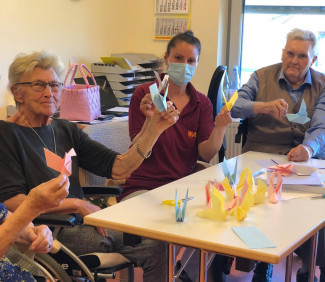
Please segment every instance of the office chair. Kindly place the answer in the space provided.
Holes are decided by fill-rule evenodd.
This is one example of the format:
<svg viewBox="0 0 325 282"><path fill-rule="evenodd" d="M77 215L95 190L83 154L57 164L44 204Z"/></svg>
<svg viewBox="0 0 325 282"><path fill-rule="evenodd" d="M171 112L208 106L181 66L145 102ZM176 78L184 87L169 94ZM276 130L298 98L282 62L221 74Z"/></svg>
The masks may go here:
<svg viewBox="0 0 325 282"><path fill-rule="evenodd" d="M210 83L207 96L210 100L213 106L213 120L214 120L216 116L220 111L222 107L222 94L223 88L222 90L224 76L226 69L224 66L220 65L221 66L218 66L216 70L215 70ZM224 158L225 154L226 146L226 140L224 136L223 143L223 144L220 149L218 155L219 153L219 162L222 162Z"/></svg>
<svg viewBox="0 0 325 282"><path fill-rule="evenodd" d="M245 144L247 139L248 129L248 120L247 118L245 119L241 119L238 127L237 134L235 136L235 143L242 143L242 148L243 148Z"/></svg>

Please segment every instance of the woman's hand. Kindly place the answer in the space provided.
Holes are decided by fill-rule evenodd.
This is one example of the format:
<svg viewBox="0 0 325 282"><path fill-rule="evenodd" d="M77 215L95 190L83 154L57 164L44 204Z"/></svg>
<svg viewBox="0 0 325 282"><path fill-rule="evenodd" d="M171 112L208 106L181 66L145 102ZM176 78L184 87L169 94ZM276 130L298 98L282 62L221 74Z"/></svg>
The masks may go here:
<svg viewBox="0 0 325 282"><path fill-rule="evenodd" d="M69 178L65 175L59 175L59 176L47 182L43 183L36 187L31 190L25 200L28 202L32 209L40 213L51 208L58 207L63 199L68 195L69 191Z"/></svg>
<svg viewBox="0 0 325 282"><path fill-rule="evenodd" d="M34 252L39 253L47 253L51 250L53 241L52 233L48 227L44 225L42 225L34 227L34 232L35 236L29 249Z"/></svg>
<svg viewBox="0 0 325 282"><path fill-rule="evenodd" d="M150 120L148 127L155 128L158 132L162 132L171 126L176 123L179 118L179 114L180 114L178 110L176 110L171 101L167 101L167 110L163 112L159 112L158 109L155 109L152 117Z"/></svg>
<svg viewBox="0 0 325 282"><path fill-rule="evenodd" d="M215 118L214 126L217 127L225 127L230 124L232 123L232 119L229 111L224 110L222 109L221 111Z"/></svg>
<svg viewBox="0 0 325 282"><path fill-rule="evenodd" d="M50 229L45 225L36 226L36 228L31 222L20 234L16 240L17 243L27 246L29 246L29 250L30 250L36 253L45 253L49 252L52 247L53 238Z"/></svg>
<svg viewBox="0 0 325 282"><path fill-rule="evenodd" d="M154 115L154 111L156 107L154 105L151 98L151 93L147 94L142 98L140 105L140 109L142 112L146 117L146 118L150 118Z"/></svg>

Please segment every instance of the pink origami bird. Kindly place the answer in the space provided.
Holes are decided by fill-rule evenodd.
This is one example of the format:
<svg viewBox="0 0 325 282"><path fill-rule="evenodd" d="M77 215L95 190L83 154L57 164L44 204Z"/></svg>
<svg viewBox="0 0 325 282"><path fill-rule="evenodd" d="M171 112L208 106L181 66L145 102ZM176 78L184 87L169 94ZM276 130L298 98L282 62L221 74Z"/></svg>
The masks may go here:
<svg viewBox="0 0 325 282"><path fill-rule="evenodd" d="M281 173L277 172L273 172L270 177L269 182L268 194L268 198L271 203L275 203L279 202L281 198L282 186L283 179L282 178ZM277 174L276 188L275 186L274 188L274 179Z"/></svg>
<svg viewBox="0 0 325 282"><path fill-rule="evenodd" d="M45 148L44 147L44 151L46 160L48 167L49 167L59 172L68 176L68 178L71 174L72 166L71 156L76 156L76 154L73 148L67 153L66 152L64 158L62 158L54 153Z"/></svg>
<svg viewBox="0 0 325 282"><path fill-rule="evenodd" d="M270 167L267 169L273 170L271 171L277 172L281 174L281 176L287 176L292 174L293 172L293 164L289 164L291 163L287 164L279 164L275 166Z"/></svg>

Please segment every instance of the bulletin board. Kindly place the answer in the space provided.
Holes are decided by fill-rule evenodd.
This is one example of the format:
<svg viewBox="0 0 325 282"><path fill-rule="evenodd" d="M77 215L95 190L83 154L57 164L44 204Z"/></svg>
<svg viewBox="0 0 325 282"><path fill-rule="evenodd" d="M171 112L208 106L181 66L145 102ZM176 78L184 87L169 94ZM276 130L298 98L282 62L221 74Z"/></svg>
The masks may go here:
<svg viewBox="0 0 325 282"><path fill-rule="evenodd" d="M154 39L161 40L170 40L173 36L190 28L190 0L155 0L155 30Z"/></svg>

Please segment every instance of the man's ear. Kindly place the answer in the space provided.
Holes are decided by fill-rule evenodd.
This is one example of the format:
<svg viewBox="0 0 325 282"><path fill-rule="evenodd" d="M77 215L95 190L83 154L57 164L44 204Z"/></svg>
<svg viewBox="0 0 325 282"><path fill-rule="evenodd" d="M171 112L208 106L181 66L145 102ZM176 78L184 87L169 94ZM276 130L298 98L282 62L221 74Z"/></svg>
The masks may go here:
<svg viewBox="0 0 325 282"><path fill-rule="evenodd" d="M11 91L14 97L15 101L21 104L23 101L23 95L20 87L18 86L12 86L11 89Z"/></svg>
<svg viewBox="0 0 325 282"><path fill-rule="evenodd" d="M317 59L318 57L315 55L313 58L311 63L310 66L311 67Z"/></svg>

